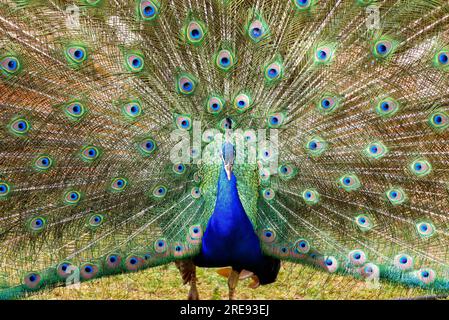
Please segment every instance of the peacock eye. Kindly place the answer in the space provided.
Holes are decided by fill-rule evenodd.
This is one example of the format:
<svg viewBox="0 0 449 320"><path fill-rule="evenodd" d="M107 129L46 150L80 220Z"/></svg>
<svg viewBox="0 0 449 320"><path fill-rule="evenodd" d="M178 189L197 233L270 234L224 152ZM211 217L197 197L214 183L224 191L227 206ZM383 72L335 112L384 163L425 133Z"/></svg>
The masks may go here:
<svg viewBox="0 0 449 320"><path fill-rule="evenodd" d="M142 113L142 109L141 105L139 101L131 101L123 106L122 110L125 117L131 120L137 119Z"/></svg>
<svg viewBox="0 0 449 320"><path fill-rule="evenodd" d="M144 64L144 60L142 55L136 53L134 54L128 54L126 57L126 65L128 70L132 72L138 72L142 70L143 70Z"/></svg>
<svg viewBox="0 0 449 320"><path fill-rule="evenodd" d="M16 119L11 121L9 125L9 127L12 133L18 136L22 136L26 135L29 131L30 129L30 125L28 121L23 118L18 118Z"/></svg>
<svg viewBox="0 0 449 320"><path fill-rule="evenodd" d="M146 21L150 21L155 19L159 13L159 3L155 1L143 0L140 1L139 10L140 16L142 20Z"/></svg>
<svg viewBox="0 0 449 320"><path fill-rule="evenodd" d="M188 95L192 95L194 92L197 86L197 81L193 76L193 75L185 73L183 73L177 76L176 85L177 92L181 94Z"/></svg>
<svg viewBox="0 0 449 320"><path fill-rule="evenodd" d="M5 57L0 60L0 66L3 71L4 71L6 75L10 75L16 73L20 68L20 64L19 60L15 57L11 56L7 57Z"/></svg>
<svg viewBox="0 0 449 320"><path fill-rule="evenodd" d="M235 64L235 60L236 60L234 55L231 51L226 49L221 49L216 56L215 61L215 65L221 70L226 72L227 71L231 70L232 68Z"/></svg>
<svg viewBox="0 0 449 320"><path fill-rule="evenodd" d="M77 46L71 46L67 47L65 52L67 61L71 66L77 66L82 64L87 58L87 51L85 47L76 45Z"/></svg>

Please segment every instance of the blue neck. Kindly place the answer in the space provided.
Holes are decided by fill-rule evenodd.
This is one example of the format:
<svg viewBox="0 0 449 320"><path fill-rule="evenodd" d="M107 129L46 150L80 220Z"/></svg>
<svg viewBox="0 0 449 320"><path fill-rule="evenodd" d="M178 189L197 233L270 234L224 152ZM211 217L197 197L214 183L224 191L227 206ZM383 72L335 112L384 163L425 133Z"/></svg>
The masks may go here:
<svg viewBox="0 0 449 320"><path fill-rule="evenodd" d="M252 224L245 212L238 194L236 177L233 173L230 181L228 180L224 169L222 168L220 173L220 177L218 183L217 197L214 211L209 221L202 240L202 247L200 255L197 260L199 266L208 266L212 267L229 266L236 266L237 268L252 265L257 265L263 258L260 247L259 239L255 233Z"/></svg>

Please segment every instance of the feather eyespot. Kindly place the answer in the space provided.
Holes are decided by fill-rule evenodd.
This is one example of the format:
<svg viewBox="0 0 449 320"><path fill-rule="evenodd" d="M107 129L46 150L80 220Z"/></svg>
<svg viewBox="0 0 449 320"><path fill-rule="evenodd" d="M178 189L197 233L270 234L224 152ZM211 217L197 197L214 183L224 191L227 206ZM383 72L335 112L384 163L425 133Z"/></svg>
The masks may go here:
<svg viewBox="0 0 449 320"><path fill-rule="evenodd" d="M318 192L314 189L306 189L302 192L302 196L305 203L309 205L313 205L318 203L320 199L320 196Z"/></svg>
<svg viewBox="0 0 449 320"><path fill-rule="evenodd" d="M72 120L78 120L82 118L86 113L87 111L83 103L82 103L78 101L75 101L68 104L64 107L64 111L67 117Z"/></svg>
<svg viewBox="0 0 449 320"><path fill-rule="evenodd" d="M82 64L83 62L87 60L87 50L85 47L77 45L73 45L75 46L68 46L65 52L67 61L68 61L69 65L74 66L78 66Z"/></svg>
<svg viewBox="0 0 449 320"><path fill-rule="evenodd" d="M128 180L122 177L118 177L113 179L110 185L111 190L114 192L119 192L125 190L125 189L128 185Z"/></svg>
<svg viewBox="0 0 449 320"><path fill-rule="evenodd" d="M10 131L17 136L23 136L27 134L30 130L31 128L30 124L26 119L22 118L19 117L14 119L10 122L8 128L9 126Z"/></svg>
<svg viewBox="0 0 449 320"><path fill-rule="evenodd" d="M153 154L157 147L157 145L154 139L148 137L143 139L138 143L138 147L140 152L143 156L149 156L152 154Z"/></svg>
<svg viewBox="0 0 449 320"><path fill-rule="evenodd" d="M8 196L11 191L11 187L10 184L5 181L0 181L0 199L5 198Z"/></svg>
<svg viewBox="0 0 449 320"><path fill-rule="evenodd" d="M44 217L38 216L37 217L31 218L28 223L28 226L30 230L34 233L35 232L39 232L43 231L46 226L46 220Z"/></svg>
<svg viewBox="0 0 449 320"><path fill-rule="evenodd" d="M67 262L61 262L57 267L57 274L63 279L65 279L71 275L75 270L75 268L71 263Z"/></svg>
<svg viewBox="0 0 449 320"><path fill-rule="evenodd" d="M223 109L225 105L225 103L224 99L220 96L215 95L210 97L209 97L206 102L206 107L208 112L215 115L220 113Z"/></svg>
<svg viewBox="0 0 449 320"><path fill-rule="evenodd" d="M89 162L91 162L99 158L100 154L100 151L97 147L93 146L85 146L81 151L81 155L83 160Z"/></svg>
<svg viewBox="0 0 449 320"><path fill-rule="evenodd" d="M118 268L121 264L122 259L120 255L113 253L111 254L109 254L106 258L106 266L111 269L113 269Z"/></svg>
<svg viewBox="0 0 449 320"><path fill-rule="evenodd" d="M377 141L376 142L372 142L367 145L363 151L366 157L373 159L379 159L383 158L388 151L387 147L381 142Z"/></svg>
<svg viewBox="0 0 449 320"><path fill-rule="evenodd" d="M72 191L68 191L65 193L63 198L65 203L69 205L74 205L78 203L81 199L81 193L78 191L70 190Z"/></svg>
<svg viewBox="0 0 449 320"><path fill-rule="evenodd" d="M361 187L360 179L359 181L358 177L354 174L346 174L341 177L340 176L339 183L340 187L344 189L345 191L349 192L357 190Z"/></svg>
<svg viewBox="0 0 449 320"><path fill-rule="evenodd" d="M434 129L437 131L442 131L448 128L449 126L449 116L446 111L442 110L438 110L434 112L429 116L429 125Z"/></svg>
<svg viewBox="0 0 449 320"><path fill-rule="evenodd" d="M129 71L135 73L142 71L144 67L144 59L142 55L137 53L130 53L132 54L127 54L126 57L125 62L126 60L126 66Z"/></svg>
<svg viewBox="0 0 449 320"><path fill-rule="evenodd" d="M366 261L366 254L361 250L352 250L348 255L349 261L350 259L351 264L356 266L363 265Z"/></svg>
<svg viewBox="0 0 449 320"><path fill-rule="evenodd" d="M261 231L261 240L266 243L273 243L276 239L276 233L271 229L270 228L266 228Z"/></svg>
<svg viewBox="0 0 449 320"><path fill-rule="evenodd" d="M270 188L267 188L262 190L262 195L265 200L270 201L274 199L275 197L275 192L274 190Z"/></svg>
<svg viewBox="0 0 449 320"><path fill-rule="evenodd" d="M404 254L399 254L394 257L394 265L398 268L404 271L409 270L413 268L413 262L414 264L413 258L408 255Z"/></svg>
<svg viewBox="0 0 449 320"><path fill-rule="evenodd" d="M80 271L81 278L85 280L91 279L95 277L99 271L98 266L95 265L90 263L86 263L81 266Z"/></svg>
<svg viewBox="0 0 449 320"><path fill-rule="evenodd" d="M139 6L138 6L140 17L142 20L147 21L151 21L155 19L159 14L159 8L160 6L158 1L152 0L154 1L146 0L141 0Z"/></svg>
<svg viewBox="0 0 449 320"><path fill-rule="evenodd" d="M225 49L221 49L215 56L215 64L219 70L226 72L229 71L235 66L236 62L236 58L234 54L229 50Z"/></svg>
<svg viewBox="0 0 449 320"><path fill-rule="evenodd" d="M42 279L41 275L37 273L33 272L29 273L24 277L24 285L29 289L36 289L40 286Z"/></svg>
<svg viewBox="0 0 449 320"><path fill-rule="evenodd" d="M400 205L404 203L407 199L407 197L405 193L402 188L392 188L386 191L386 196L390 203L394 206Z"/></svg>
<svg viewBox="0 0 449 320"><path fill-rule="evenodd" d="M21 68L21 66L20 62L16 57L12 56L7 56L0 59L0 68L2 72L5 76L9 76L14 74L18 72Z"/></svg>

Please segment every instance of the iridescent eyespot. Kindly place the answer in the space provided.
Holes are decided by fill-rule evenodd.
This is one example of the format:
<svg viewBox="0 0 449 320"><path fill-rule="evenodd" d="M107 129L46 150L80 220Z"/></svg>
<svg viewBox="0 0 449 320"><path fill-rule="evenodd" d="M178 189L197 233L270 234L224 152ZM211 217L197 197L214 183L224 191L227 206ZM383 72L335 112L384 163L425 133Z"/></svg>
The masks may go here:
<svg viewBox="0 0 449 320"><path fill-rule="evenodd" d="M308 153L312 156L317 157L327 150L328 146L328 144L325 140L318 136L317 136L310 138L306 143L305 148Z"/></svg>
<svg viewBox="0 0 449 320"><path fill-rule="evenodd" d="M83 148L81 152L82 159L88 162L91 162L95 160L100 156L100 152L98 148L93 146L87 146Z"/></svg>
<svg viewBox="0 0 449 320"><path fill-rule="evenodd" d="M433 236L436 230L433 224L429 222L420 222L416 224L416 229L418 233L421 237L426 238Z"/></svg>
<svg viewBox="0 0 449 320"><path fill-rule="evenodd" d="M381 100L380 100L375 107L375 112L380 116L384 117L388 117L392 116L398 112L399 110L399 105L397 101L392 98L386 98Z"/></svg>
<svg viewBox="0 0 449 320"><path fill-rule="evenodd" d="M223 109L225 105L225 100L220 96L215 95L210 97L209 97L206 102L206 108L208 112L215 115L220 113Z"/></svg>
<svg viewBox="0 0 449 320"><path fill-rule="evenodd" d="M166 196L167 192L167 187L163 186L164 185L160 185L153 188L152 195L157 198L164 198Z"/></svg>
<svg viewBox="0 0 449 320"><path fill-rule="evenodd" d="M6 182L4 181L0 181L0 199L5 198L6 198L9 193L10 193L11 189L10 185Z"/></svg>
<svg viewBox="0 0 449 320"><path fill-rule="evenodd" d="M338 269L338 262L335 257L331 256L328 256L323 258L323 263L324 267L328 272L333 273L337 271Z"/></svg>
<svg viewBox="0 0 449 320"><path fill-rule="evenodd" d="M180 175L184 174L186 171L186 166L184 164L180 163L176 164L175 163L172 167L172 170L175 174Z"/></svg>
<svg viewBox="0 0 449 320"><path fill-rule="evenodd" d="M128 180L122 177L118 177L113 179L110 185L111 191L115 192L119 192L125 190L125 189L128 185Z"/></svg>
<svg viewBox="0 0 449 320"><path fill-rule="evenodd" d="M82 279L86 280L94 278L97 274L99 269L98 268L96 265L88 263L86 263L82 265L80 269L80 274Z"/></svg>
<svg viewBox="0 0 449 320"><path fill-rule="evenodd" d="M248 22L245 27L247 35L249 39L256 43L257 43L264 39L268 36L269 32L269 28L266 22L263 18L261 14L259 12L252 10L249 14L250 17Z"/></svg>
<svg viewBox="0 0 449 320"><path fill-rule="evenodd" d="M57 274L63 279L65 279L71 275L75 272L75 268L71 263L67 262L61 262L57 267Z"/></svg>
<svg viewBox="0 0 449 320"><path fill-rule="evenodd" d="M438 110L434 112L429 116L429 125L434 129L438 131L446 130L449 126L449 114L442 110Z"/></svg>
<svg viewBox="0 0 449 320"><path fill-rule="evenodd" d="M404 254L399 254L394 257L394 265L398 268L405 271L413 268L413 262L414 264L413 258L408 255Z"/></svg>
<svg viewBox="0 0 449 320"><path fill-rule="evenodd" d="M191 189L191 196L195 199L197 199L201 197L201 191L199 187L196 186Z"/></svg>
<svg viewBox="0 0 449 320"><path fill-rule="evenodd" d="M266 188L261 191L262 195L265 200L269 201L273 200L275 196L275 192L274 190L270 188Z"/></svg>
<svg viewBox="0 0 449 320"><path fill-rule="evenodd" d="M449 70L449 50L442 50L435 55L434 60L434 66L441 69L445 71Z"/></svg>
<svg viewBox="0 0 449 320"><path fill-rule="evenodd" d="M30 272L32 273L28 273L24 278L24 285L29 289L36 289L40 286L42 279L41 275L37 274L39 273Z"/></svg>
<svg viewBox="0 0 449 320"><path fill-rule="evenodd" d="M329 114L334 112L338 107L340 103L340 98L334 95L330 94L324 94L321 99L319 99L317 103L317 107L318 111L324 114Z"/></svg>
<svg viewBox="0 0 449 320"><path fill-rule="evenodd" d="M267 62L263 68L265 81L267 85L270 85L278 83L283 78L284 74L284 68L282 56L278 55L275 58Z"/></svg>
<svg viewBox="0 0 449 320"><path fill-rule="evenodd" d="M121 264L122 259L120 255L113 253L111 254L109 254L106 258L106 266L109 268L114 269L120 266Z"/></svg>
<svg viewBox="0 0 449 320"><path fill-rule="evenodd" d="M174 116L175 124L178 129L185 130L190 130L192 127L192 121L189 115L181 115L175 114Z"/></svg>
<svg viewBox="0 0 449 320"><path fill-rule="evenodd" d="M334 48L331 46L320 46L315 49L315 51L314 58L316 63L321 64L325 64L329 63L333 59L334 53Z"/></svg>
<svg viewBox="0 0 449 320"><path fill-rule="evenodd" d="M134 54L127 54L126 57L125 62L126 60L126 65L127 69L131 72L139 72L143 70L144 66L144 60L142 55L136 53Z"/></svg>
<svg viewBox="0 0 449 320"><path fill-rule="evenodd" d="M104 216L100 214L92 214L87 220L87 222L88 226L92 228L96 228L100 226L104 221Z"/></svg>
<svg viewBox="0 0 449 320"><path fill-rule="evenodd" d="M240 112L242 112L248 110L252 105L252 101L251 96L245 93L240 93L235 96L233 100L233 106Z"/></svg>
<svg viewBox="0 0 449 320"><path fill-rule="evenodd" d="M403 204L407 199L407 197L405 193L402 189L403 188L392 188L386 191L386 196L390 203L395 206Z"/></svg>
<svg viewBox="0 0 449 320"><path fill-rule="evenodd" d="M305 203L309 205L313 205L319 202L320 198L320 196L318 192L314 189L310 188L311 189L305 189L302 193L302 197Z"/></svg>
<svg viewBox="0 0 449 320"><path fill-rule="evenodd" d="M286 180L292 179L296 174L297 172L297 170L293 165L289 164L283 164L278 167L278 173L280 178Z"/></svg>
<svg viewBox="0 0 449 320"><path fill-rule="evenodd" d="M32 232L40 232L45 228L46 224L46 220L44 217L38 216L30 219L28 223L28 226Z"/></svg>
<svg viewBox="0 0 449 320"><path fill-rule="evenodd" d="M299 253L303 254L307 254L310 250L310 245L308 241L304 239L301 239L297 241L294 246L294 250L295 250Z"/></svg>
<svg viewBox="0 0 449 320"><path fill-rule="evenodd" d="M261 182L266 183L268 183L270 179L270 171L266 168L261 168L263 169L259 169L259 175Z"/></svg>
<svg viewBox="0 0 449 320"><path fill-rule="evenodd" d="M196 244L197 244L201 243L201 239L203 235L203 233L202 229L200 225L194 225L189 228L189 234L188 239L189 243Z"/></svg>
<svg viewBox="0 0 449 320"><path fill-rule="evenodd" d="M422 268L417 271L417 276L420 281L425 284L430 284L435 281L436 275L435 271L429 268Z"/></svg>
<svg viewBox="0 0 449 320"><path fill-rule="evenodd" d="M166 252L168 247L165 239L159 239L154 242L154 248L157 254L158 253L164 253Z"/></svg>
<svg viewBox="0 0 449 320"><path fill-rule="evenodd" d="M53 165L53 161L52 158L46 155L40 155L42 156L38 156L36 160L34 162L34 168L38 171L45 171L49 169Z"/></svg>
<svg viewBox="0 0 449 320"><path fill-rule="evenodd" d="M229 71L233 68L236 63L236 58L234 54L229 50L225 49L221 49L215 56L215 64L220 70L225 71Z"/></svg>
<svg viewBox="0 0 449 320"><path fill-rule="evenodd" d="M377 142L372 142L367 145L363 151L366 157L373 159L379 159L383 158L388 151L386 147L382 142L376 141Z"/></svg>
<svg viewBox="0 0 449 320"><path fill-rule="evenodd" d="M225 131L228 129L232 128L236 128L237 123L236 122L235 120L229 117L222 119L219 124L219 128L223 131ZM216 132L214 131L208 131L208 134L215 133L216 135ZM228 118L230 120L230 124L228 120Z"/></svg>
<svg viewBox="0 0 449 320"><path fill-rule="evenodd" d="M65 113L69 118L70 119L74 120L78 120L82 118L85 114L87 110L86 109L82 103L78 101L75 101L68 104L64 107L64 111Z"/></svg>
<svg viewBox="0 0 449 320"><path fill-rule="evenodd" d="M133 120L140 116L142 113L142 109L141 104L139 101L135 100L127 103L122 107L122 111L125 117Z"/></svg>
<svg viewBox="0 0 449 320"><path fill-rule="evenodd" d="M198 21L190 21L184 29L184 37L187 42L193 45L198 45L202 43L207 33L207 30L202 22Z"/></svg>
<svg viewBox="0 0 449 320"><path fill-rule="evenodd" d="M275 146L270 143L259 144L258 157L263 163L267 163L273 161L271 160L276 159L277 152L276 151ZM281 171L284 171L283 175L286 175L284 174L285 172L285 168ZM288 167L291 168L293 167Z"/></svg>
<svg viewBox="0 0 449 320"><path fill-rule="evenodd" d="M361 270L361 274L364 278L371 279L378 279L380 274L380 270L378 266L372 263L367 263Z"/></svg>
<svg viewBox="0 0 449 320"><path fill-rule="evenodd" d="M71 205L77 204L81 199L81 193L77 191L67 191L64 195L63 199L66 204Z"/></svg>
<svg viewBox="0 0 449 320"><path fill-rule="evenodd" d="M22 136L27 134L31 128L30 124L29 123L26 119L22 118L16 118L10 122L8 126L11 132L16 135L18 136Z"/></svg>
<svg viewBox="0 0 449 320"><path fill-rule="evenodd" d="M261 240L266 243L270 243L274 242L276 238L276 234L272 229L268 228L261 230Z"/></svg>
<svg viewBox="0 0 449 320"><path fill-rule="evenodd" d="M177 76L176 81L176 91L181 94L187 95L191 95L194 93L198 83L196 78L192 75L187 73L181 73Z"/></svg>
<svg viewBox="0 0 449 320"><path fill-rule="evenodd" d="M281 127L284 123L286 119L286 117L285 113L281 112L275 112L277 113L272 113L268 114L267 119L267 121L268 127L273 128L277 128Z"/></svg>
<svg viewBox="0 0 449 320"><path fill-rule="evenodd" d="M83 63L87 58L87 51L85 47L79 46L69 46L66 50L65 52L66 58L70 66L77 66Z"/></svg>
<svg viewBox="0 0 449 320"><path fill-rule="evenodd" d="M139 14L141 19L145 21L149 21L153 20L158 16L159 12L160 5L158 1L154 0L150 1L151 0L141 0L138 6Z"/></svg>
<svg viewBox="0 0 449 320"><path fill-rule="evenodd" d="M360 179L359 181L358 177L354 174L346 174L341 177L340 178L338 182L340 187L344 189L345 191L349 192L357 190L361 187Z"/></svg>
<svg viewBox="0 0 449 320"><path fill-rule="evenodd" d="M128 271L134 271L138 270L141 266L143 261L141 257L134 255L128 256L125 262L125 266Z"/></svg>
<svg viewBox="0 0 449 320"><path fill-rule="evenodd" d="M140 152L143 156L147 156L151 155L155 151L157 147L156 143L153 139L148 137L149 138L144 138L139 141L138 146Z"/></svg>
<svg viewBox="0 0 449 320"><path fill-rule="evenodd" d="M348 257L351 263L352 264L356 266L363 265L366 261L366 254L361 250L352 250L348 255Z"/></svg>
<svg viewBox="0 0 449 320"><path fill-rule="evenodd" d="M310 9L312 5L314 5L317 0L292 0L293 3L295 7L298 11L304 11Z"/></svg>
<svg viewBox="0 0 449 320"><path fill-rule="evenodd" d="M368 215L362 214L355 217L354 221L358 228L362 231L368 231L372 229L374 225L372 220Z"/></svg>
<svg viewBox="0 0 449 320"><path fill-rule="evenodd" d="M410 172L419 177L427 176L427 175L431 173L432 169L430 162L423 158L421 158L413 161L409 164L409 168Z"/></svg>
<svg viewBox="0 0 449 320"><path fill-rule="evenodd" d="M394 51L396 44L395 42L388 40L380 40L376 42L375 42L373 47L372 50L374 56L379 59L384 59L386 58Z"/></svg>
<svg viewBox="0 0 449 320"><path fill-rule="evenodd" d="M21 66L20 62L16 57L12 56L7 56L0 59L0 68L2 72L5 76L8 76L18 72L20 70Z"/></svg>

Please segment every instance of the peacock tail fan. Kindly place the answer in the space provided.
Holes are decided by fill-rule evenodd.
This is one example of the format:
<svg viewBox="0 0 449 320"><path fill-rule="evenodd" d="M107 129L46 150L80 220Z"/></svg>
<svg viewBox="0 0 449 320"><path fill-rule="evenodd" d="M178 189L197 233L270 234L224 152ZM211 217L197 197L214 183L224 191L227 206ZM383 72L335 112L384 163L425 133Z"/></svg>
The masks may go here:
<svg viewBox="0 0 449 320"><path fill-rule="evenodd" d="M0 298L15 298L42 289L151 267L195 256L200 252L202 235L214 210L221 164L217 151L220 147L219 135L232 123L232 129L239 129L247 151L258 145L254 162L234 165L240 200L260 240L264 254L288 261L310 264L322 272L337 272L369 280L384 279L433 291L449 291L448 143L449 135L449 7L445 0L256 0L194 0L185 2L170 0L85 0L69 1L4 0L0 7ZM199 132L200 138L180 160L172 160L180 143ZM257 144L259 128L277 135L277 142Z"/></svg>

